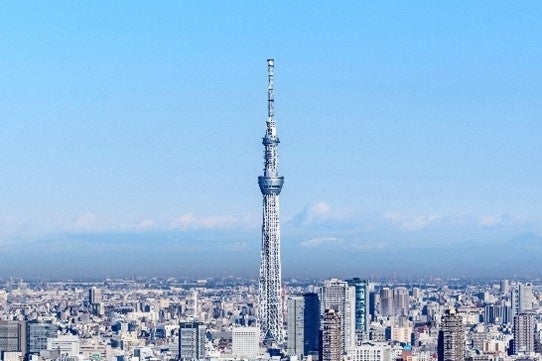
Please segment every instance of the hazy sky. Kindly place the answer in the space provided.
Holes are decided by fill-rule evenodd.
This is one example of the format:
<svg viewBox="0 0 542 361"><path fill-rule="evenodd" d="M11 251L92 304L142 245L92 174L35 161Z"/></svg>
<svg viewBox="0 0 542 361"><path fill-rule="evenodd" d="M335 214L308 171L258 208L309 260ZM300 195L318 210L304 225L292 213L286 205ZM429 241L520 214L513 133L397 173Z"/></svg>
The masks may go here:
<svg viewBox="0 0 542 361"><path fill-rule="evenodd" d="M286 177L281 199L284 259L326 247L337 249L337 261L354 258L365 264L368 250L415 249L473 243L481 246L500 244L523 234L534 238L542 232L542 46L541 2L460 1L438 2L212 2L69 1L39 2L1 1L0 10L0 259L35 258L36 248L44 260L33 270L1 261L0 274L47 274L55 264L71 264L66 273L92 274L92 261L106 268L121 258L119 272L130 268L123 251L160 263L175 248L179 259L193 246L199 261L182 271L204 273L214 256L232 247L240 251L240 268L214 271L256 275L260 237L261 197L256 180L263 167L261 138L265 133L267 75L266 58L276 58L276 116L281 143L279 171ZM94 253L87 269L77 268L84 256L77 242L85 242ZM372 266L375 273L396 272L391 265ZM155 249L149 239L159 239L164 251ZM170 264L163 272L173 272L184 266ZM284 274L303 273L292 266ZM354 264L348 272L359 272Z"/></svg>

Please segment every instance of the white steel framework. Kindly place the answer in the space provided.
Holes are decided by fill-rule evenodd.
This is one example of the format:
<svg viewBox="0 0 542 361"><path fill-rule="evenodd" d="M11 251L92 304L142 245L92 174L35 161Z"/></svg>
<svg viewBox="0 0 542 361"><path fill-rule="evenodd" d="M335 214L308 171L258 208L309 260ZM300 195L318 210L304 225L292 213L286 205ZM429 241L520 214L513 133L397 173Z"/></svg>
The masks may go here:
<svg viewBox="0 0 542 361"><path fill-rule="evenodd" d="M261 258L259 277L259 299L258 312L261 335L265 341L283 342L283 321L281 287L280 235L279 196L284 179L278 176L278 156L277 149L279 142L276 132L276 125L274 119L273 77L274 59L268 59L268 114L266 134L262 142L265 148L264 153L264 174L257 179L263 196L263 212Z"/></svg>

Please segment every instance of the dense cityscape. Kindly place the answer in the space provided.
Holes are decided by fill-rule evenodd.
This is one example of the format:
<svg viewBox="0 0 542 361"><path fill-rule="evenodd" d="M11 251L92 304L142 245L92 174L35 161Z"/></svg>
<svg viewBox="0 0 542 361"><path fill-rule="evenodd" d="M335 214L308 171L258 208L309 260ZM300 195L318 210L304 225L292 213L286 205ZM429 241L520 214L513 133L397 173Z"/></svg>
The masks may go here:
<svg viewBox="0 0 542 361"><path fill-rule="evenodd" d="M472 360L482 361L538 359L540 347L540 312L541 288L538 283L509 281L427 280L412 282L370 282L356 278L348 280L287 280L283 292L285 343L278 345L260 343L257 317L258 282L235 278L182 280L174 279L134 279L110 279L99 282L71 281L42 281L5 280L1 283L0 300L0 347L3 361L38 360L76 361L81 360L135 361L258 359L388 361Z"/></svg>

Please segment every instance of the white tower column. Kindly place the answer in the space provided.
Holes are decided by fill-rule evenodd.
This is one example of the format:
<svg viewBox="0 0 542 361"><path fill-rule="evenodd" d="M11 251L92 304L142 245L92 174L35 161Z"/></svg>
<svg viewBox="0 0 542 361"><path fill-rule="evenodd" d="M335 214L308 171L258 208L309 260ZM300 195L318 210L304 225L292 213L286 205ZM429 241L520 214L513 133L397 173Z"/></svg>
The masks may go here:
<svg viewBox="0 0 542 361"><path fill-rule="evenodd" d="M273 79L274 59L268 59L268 118L266 124L266 133L262 143L264 147L264 175L258 177L259 186L263 196L263 212L261 258L259 277L259 299L258 312L261 335L265 340L273 340L282 344L283 338L283 320L281 290L280 232L279 201L279 195L285 178L278 176L278 156L277 149L279 142L277 135L274 114Z"/></svg>

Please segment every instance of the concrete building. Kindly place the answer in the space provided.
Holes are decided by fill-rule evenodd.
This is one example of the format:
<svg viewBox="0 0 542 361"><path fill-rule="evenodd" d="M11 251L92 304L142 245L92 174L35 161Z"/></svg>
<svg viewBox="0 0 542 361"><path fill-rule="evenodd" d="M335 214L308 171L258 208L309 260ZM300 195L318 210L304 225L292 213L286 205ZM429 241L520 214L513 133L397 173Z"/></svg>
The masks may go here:
<svg viewBox="0 0 542 361"><path fill-rule="evenodd" d="M78 336L70 335L63 335L53 338L47 338L47 350L52 351L59 351L60 355L65 356L78 356L80 351L80 345Z"/></svg>
<svg viewBox="0 0 542 361"><path fill-rule="evenodd" d="M514 317L513 332L514 337L513 344L513 353L516 355L527 355L536 351L536 336L535 329L536 325L535 320L535 313L521 313Z"/></svg>
<svg viewBox="0 0 542 361"><path fill-rule="evenodd" d="M28 321L26 329L26 351L28 355L36 354L43 350L47 350L47 341L49 338L53 338L57 337L57 326L50 321L36 321Z"/></svg>
<svg viewBox="0 0 542 361"><path fill-rule="evenodd" d="M456 314L455 310L447 310L441 320L441 324L438 336L438 361L465 361L465 333L463 327L462 317Z"/></svg>
<svg viewBox="0 0 542 361"><path fill-rule="evenodd" d="M394 354L391 347L388 343L384 342L364 342L352 348L349 354L349 360L354 361L394 361Z"/></svg>
<svg viewBox="0 0 542 361"><path fill-rule="evenodd" d="M534 299L533 288L531 283L525 283L524 285L522 282L519 286L519 308L518 310L520 314L533 310L533 305Z"/></svg>
<svg viewBox="0 0 542 361"><path fill-rule="evenodd" d="M0 353L9 352L21 352L23 355L26 354L26 325L24 321L10 321L2 320L0 323Z"/></svg>
<svg viewBox="0 0 542 361"><path fill-rule="evenodd" d="M178 359L181 361L190 361L205 359L205 326L200 322L181 322L179 326L179 330Z"/></svg>
<svg viewBox="0 0 542 361"><path fill-rule="evenodd" d="M327 309L324 311L320 334L320 348L319 361L342 361L343 349L342 342L343 338L342 331L342 321L338 312L333 309Z"/></svg>
<svg viewBox="0 0 542 361"><path fill-rule="evenodd" d="M234 327L232 330L232 356L239 358L247 358L251 359L256 358L259 353L259 340L260 336L258 327Z"/></svg>
<svg viewBox="0 0 542 361"><path fill-rule="evenodd" d="M342 341L343 353L347 353L350 348L351 347L356 344L355 322L355 287L350 285L345 281L334 279L324 281L324 285L322 289L321 306L321 310L332 309L340 316L341 321Z"/></svg>
<svg viewBox="0 0 542 361"><path fill-rule="evenodd" d="M288 312L287 317L288 324L287 337L287 354L292 356L296 355L300 356L317 355L319 348L320 312L320 303L317 293L306 293L301 296L292 296L288 298L287 308Z"/></svg>
<svg viewBox="0 0 542 361"><path fill-rule="evenodd" d="M409 308L409 293L407 287L397 287L393 289L393 314L397 316L408 316Z"/></svg>
<svg viewBox="0 0 542 361"><path fill-rule="evenodd" d="M380 315L384 317L391 316L394 314L393 309L393 291L388 287L384 287L380 289L379 297L380 301Z"/></svg>

